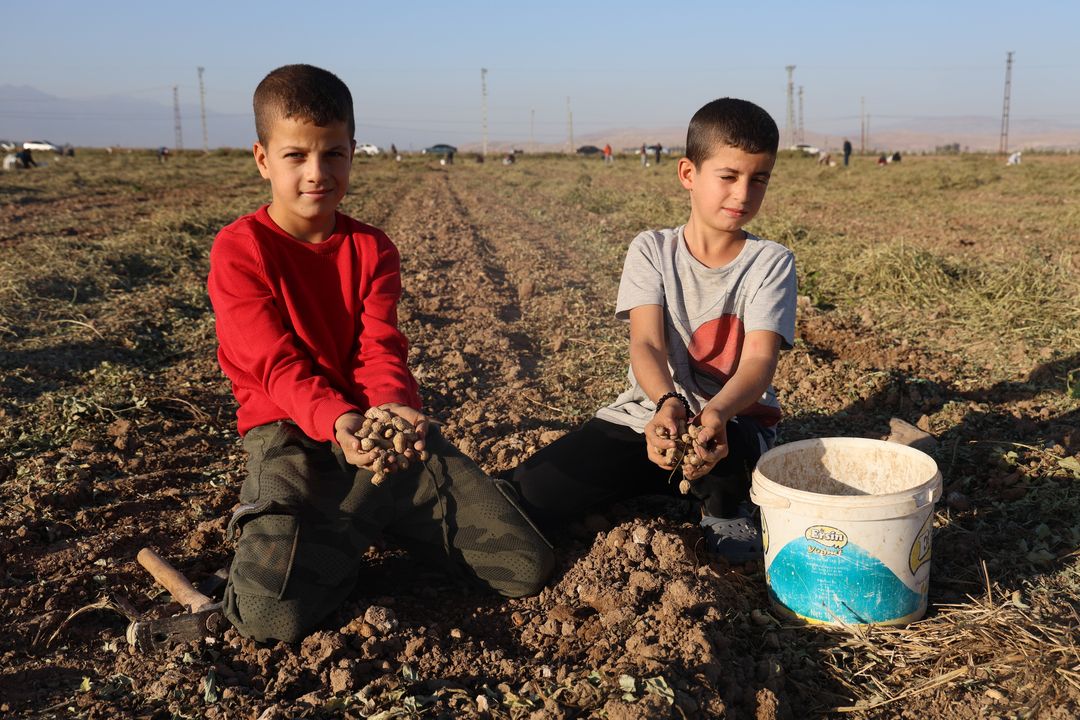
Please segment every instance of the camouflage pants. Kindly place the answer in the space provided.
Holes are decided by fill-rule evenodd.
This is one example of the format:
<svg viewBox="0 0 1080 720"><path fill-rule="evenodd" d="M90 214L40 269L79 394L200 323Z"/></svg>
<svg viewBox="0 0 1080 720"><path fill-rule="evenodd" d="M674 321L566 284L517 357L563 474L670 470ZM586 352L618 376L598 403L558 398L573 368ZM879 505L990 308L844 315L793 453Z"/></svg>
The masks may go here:
<svg viewBox="0 0 1080 720"><path fill-rule="evenodd" d="M554 565L551 547L520 508L513 490L503 481L490 478L431 427L426 440L431 459L392 476L378 486L370 484L371 473L347 464L338 445L311 440L292 422L279 422L251 429L243 440L249 456L248 473L240 493L241 506L230 521L228 537L238 539L225 593L225 615L243 635L260 640L298 641L342 603L356 585L365 550L385 533L407 549L505 597L519 597L537 593L549 577Z"/></svg>

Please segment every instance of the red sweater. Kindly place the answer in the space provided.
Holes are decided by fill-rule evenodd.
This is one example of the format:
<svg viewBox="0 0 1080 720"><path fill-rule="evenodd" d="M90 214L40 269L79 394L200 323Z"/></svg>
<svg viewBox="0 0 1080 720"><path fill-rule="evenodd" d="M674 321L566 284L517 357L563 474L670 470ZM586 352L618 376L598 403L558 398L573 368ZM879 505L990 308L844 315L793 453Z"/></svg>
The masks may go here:
<svg viewBox="0 0 1080 720"><path fill-rule="evenodd" d="M256 213L242 217L220 231L211 248L208 287L216 318L219 362L239 403L238 428L241 436L255 426L290 418L313 440L334 441L334 423L342 413L363 410L389 401L420 408L418 386L407 366L407 341L397 327L397 303L401 294L400 259L396 248L382 231L337 213L335 234L320 244L302 243L278 228L263 205Z"/></svg>

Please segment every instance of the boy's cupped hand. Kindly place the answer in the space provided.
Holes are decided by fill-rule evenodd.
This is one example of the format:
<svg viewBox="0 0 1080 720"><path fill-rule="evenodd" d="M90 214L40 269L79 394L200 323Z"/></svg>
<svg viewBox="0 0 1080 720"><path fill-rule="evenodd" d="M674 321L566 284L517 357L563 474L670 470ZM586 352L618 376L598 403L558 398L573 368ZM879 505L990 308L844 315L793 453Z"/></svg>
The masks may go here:
<svg viewBox="0 0 1080 720"><path fill-rule="evenodd" d="M378 407L402 418L412 426L417 434L420 438L416 443L415 449L419 451L424 449L424 439L429 426L429 419L420 411L406 405L397 403L384 403Z"/></svg>
<svg viewBox="0 0 1080 720"><path fill-rule="evenodd" d="M375 460L376 452L363 452L360 447L360 441L356 434L360 431L364 421L364 415L354 412L341 414L335 422L335 438L342 450L347 462L358 467L367 467Z"/></svg>
<svg viewBox="0 0 1080 720"><path fill-rule="evenodd" d="M719 413L708 408L699 416L700 429L691 450L697 453L702 461L699 465L692 467L684 466L684 476L686 480L693 481L707 474L722 459L728 455L729 449L726 431L726 422Z"/></svg>
<svg viewBox="0 0 1080 720"><path fill-rule="evenodd" d="M676 446L675 438L679 438L686 428L687 419L685 409L679 402L669 402L661 406L644 428L648 458L660 467L666 470L674 470L679 459L670 462L665 451Z"/></svg>
<svg viewBox="0 0 1080 720"><path fill-rule="evenodd" d="M355 466L370 469L377 455L375 451L365 452L361 450L359 438L355 435L362 429L365 418L362 413L351 412L340 415L335 424L335 437L344 454L346 461ZM418 453L424 449L429 420L423 413L406 405L395 403L384 403L378 407L402 418L412 426L419 438L414 444L414 448Z"/></svg>

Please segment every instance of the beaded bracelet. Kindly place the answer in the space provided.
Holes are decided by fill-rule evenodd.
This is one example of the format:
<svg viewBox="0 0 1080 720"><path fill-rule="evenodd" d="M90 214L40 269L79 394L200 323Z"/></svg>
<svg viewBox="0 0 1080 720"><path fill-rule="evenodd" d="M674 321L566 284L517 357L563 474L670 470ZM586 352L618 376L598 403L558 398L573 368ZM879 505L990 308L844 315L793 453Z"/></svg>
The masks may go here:
<svg viewBox="0 0 1080 720"><path fill-rule="evenodd" d="M674 398L679 400L684 407L687 416L690 416L691 413L689 404L686 398L680 393L672 391L665 394L660 397L655 404L658 412L666 400Z"/></svg>

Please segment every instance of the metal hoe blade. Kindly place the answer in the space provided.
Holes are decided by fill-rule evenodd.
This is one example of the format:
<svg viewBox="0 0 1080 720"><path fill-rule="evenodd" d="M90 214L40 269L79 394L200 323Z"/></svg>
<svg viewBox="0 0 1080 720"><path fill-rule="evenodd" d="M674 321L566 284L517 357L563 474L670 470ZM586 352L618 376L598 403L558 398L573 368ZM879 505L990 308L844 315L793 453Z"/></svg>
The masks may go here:
<svg viewBox="0 0 1080 720"><path fill-rule="evenodd" d="M128 626L127 639L137 650L145 652L168 647L181 642L196 642L221 635L225 629L227 624L222 614L220 602L197 612L153 620L138 621Z"/></svg>

